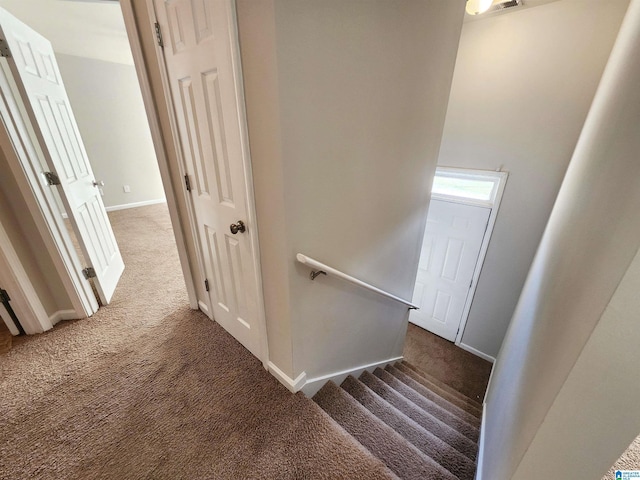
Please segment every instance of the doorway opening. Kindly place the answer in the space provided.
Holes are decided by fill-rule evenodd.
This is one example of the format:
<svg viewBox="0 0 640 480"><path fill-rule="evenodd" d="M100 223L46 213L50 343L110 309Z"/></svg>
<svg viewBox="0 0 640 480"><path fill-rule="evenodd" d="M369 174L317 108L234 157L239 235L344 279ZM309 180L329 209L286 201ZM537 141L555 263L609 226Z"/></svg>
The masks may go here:
<svg viewBox="0 0 640 480"><path fill-rule="evenodd" d="M119 2L67 2L81 8L122 7L123 34L131 51L146 116L165 192L190 306L213 318L267 366L267 348L255 212L246 124L234 1L216 1L136 2L123 0ZM83 149L69 132L77 129L68 116L70 109L65 104L61 121L56 103L50 109L55 112L44 119L37 136L47 148L45 154L48 169L60 177L62 203L71 220L84 257L92 257L86 242L92 242L102 259L120 257L116 243L103 240L102 232L113 234L100 194L105 185L87 168L75 169L74 155L59 155L62 159L57 165L52 151L63 150L76 154ZM110 297L101 291L102 280L94 258L88 268L78 269L79 261L64 224L56 215L61 209L41 181L42 169L32 165L30 186L46 197L45 229L47 221L55 223L57 237L49 243L57 256L62 248L66 256L57 267L75 275L67 284L69 291L81 286L88 302L75 309L90 315L98 309L85 277L96 275L95 283L102 299ZM40 98L50 98L41 92L30 95L27 86L32 73L45 88L59 76L51 47L45 39L29 29L33 45L43 39L43 48L30 48L36 56L18 56L9 63L21 82L20 93L25 93L25 105L31 119L42 117ZM76 205L73 201L86 193L90 196L91 208ZM106 276L112 294L122 271ZM83 188L76 192L66 191L71 183L81 177ZM79 227L88 224L97 229L84 236ZM52 130L59 138L47 143ZM23 46L15 37L15 52ZM131 185L121 182L125 194ZM23 64L32 60L33 65L18 65L19 57ZM228 33L213 36L214 31ZM90 216L97 212L97 221ZM40 50L48 52L45 59Z"/></svg>
<svg viewBox="0 0 640 480"><path fill-rule="evenodd" d="M428 374L434 383L441 383L481 404L484 397L491 372L493 359L465 345L463 336L485 255L488 248L508 174L504 172L438 167L431 187L431 199L422 247L417 278L412 301L421 308L410 312L408 329L403 353L405 360Z"/></svg>
<svg viewBox="0 0 640 480"><path fill-rule="evenodd" d="M43 279L26 278L32 282L41 282L31 300L44 305L44 317L27 333L38 333L48 329L61 320L71 320L93 315L100 305L108 304L122 273L123 263L107 212L136 210L165 202L163 186L130 48L116 42L117 57L128 53L129 63L96 58L96 38L85 38L84 54L54 51L52 44L30 25L44 17L49 19L49 35L66 22L71 31L76 24L90 23L108 11L112 22L101 19L105 31L110 35L119 33L126 39L124 21L119 5L73 4L51 6L44 3L43 7L63 10L53 18L33 4L15 6L20 18L3 9L0 14L2 37L8 50L1 69L4 101L2 113L10 142L3 142L6 155L11 157L12 184L2 186L8 195L25 199L25 205L6 206L20 221L11 226L14 246L24 241L18 232L24 230L24 238L31 240L35 233L47 238L37 260L49 253L59 261L54 264L40 264L34 275ZM66 277L66 292L55 291L46 296L57 276ZM117 196L107 190L103 177L108 183L124 184L124 195ZM23 223L30 221L29 212L40 222L39 230L26 231ZM23 247L22 262L39 249L30 245L32 252ZM176 243L163 241L165 247L177 251ZM158 226L168 223L161 219L145 223ZM115 264L116 272L99 276ZM123 237L130 241L133 237L129 234ZM164 257L157 254L157 263ZM130 192L132 200L125 199Z"/></svg>

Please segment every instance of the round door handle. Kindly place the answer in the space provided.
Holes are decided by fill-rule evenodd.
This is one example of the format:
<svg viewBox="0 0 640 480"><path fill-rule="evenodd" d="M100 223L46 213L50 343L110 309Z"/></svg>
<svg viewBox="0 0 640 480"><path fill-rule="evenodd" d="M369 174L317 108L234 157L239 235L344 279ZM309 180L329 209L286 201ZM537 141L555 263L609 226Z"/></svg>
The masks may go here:
<svg viewBox="0 0 640 480"><path fill-rule="evenodd" d="M230 230L233 235L237 234L238 232L243 233L246 231L246 227L243 221L239 220L237 223L233 224L230 225Z"/></svg>
<svg viewBox="0 0 640 480"><path fill-rule="evenodd" d="M105 184L105 182L101 180L99 181L94 180L92 183L94 187L103 187Z"/></svg>

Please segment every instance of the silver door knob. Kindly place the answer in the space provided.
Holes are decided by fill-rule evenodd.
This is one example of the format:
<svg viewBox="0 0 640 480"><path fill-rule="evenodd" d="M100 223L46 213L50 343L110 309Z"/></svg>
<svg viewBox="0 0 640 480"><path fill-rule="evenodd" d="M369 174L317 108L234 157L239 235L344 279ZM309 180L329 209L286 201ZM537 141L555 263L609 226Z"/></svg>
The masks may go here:
<svg viewBox="0 0 640 480"><path fill-rule="evenodd" d="M97 181L95 180L92 182L93 186L98 187L102 187L106 184L105 183L104 181Z"/></svg>
<svg viewBox="0 0 640 480"><path fill-rule="evenodd" d="M233 235L237 234L238 232L243 233L246 231L246 227L243 221L239 220L237 223L233 224L230 225L230 230Z"/></svg>

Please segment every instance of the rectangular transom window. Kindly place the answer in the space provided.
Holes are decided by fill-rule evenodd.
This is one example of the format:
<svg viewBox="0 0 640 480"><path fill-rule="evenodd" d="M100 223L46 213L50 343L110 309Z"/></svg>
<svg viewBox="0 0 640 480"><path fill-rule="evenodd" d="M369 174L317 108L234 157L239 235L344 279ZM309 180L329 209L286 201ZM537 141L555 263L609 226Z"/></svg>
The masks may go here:
<svg viewBox="0 0 640 480"><path fill-rule="evenodd" d="M477 173L474 171L438 167L434 179L432 187L432 196L437 197L490 206L494 203L497 191L502 175L498 172L487 172Z"/></svg>

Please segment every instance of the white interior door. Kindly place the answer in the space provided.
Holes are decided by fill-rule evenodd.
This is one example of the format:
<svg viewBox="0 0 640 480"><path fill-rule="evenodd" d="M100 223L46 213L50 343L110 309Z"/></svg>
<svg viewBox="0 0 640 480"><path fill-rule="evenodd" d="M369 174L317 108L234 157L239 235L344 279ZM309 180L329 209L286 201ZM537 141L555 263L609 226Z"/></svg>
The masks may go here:
<svg viewBox="0 0 640 480"><path fill-rule="evenodd" d="M62 80L50 42L4 10L0 9L0 24L1 36L10 51L9 64L32 125L43 151L48 168L58 176L61 183L59 191L85 257L95 272L95 286L103 304L108 304L125 267L119 250L98 189L94 184L95 180Z"/></svg>
<svg viewBox="0 0 640 480"><path fill-rule="evenodd" d="M455 340L462 317L466 300L469 293L474 272L491 212L490 208L432 199L430 204L413 300L421 309L410 312L409 321L451 341Z"/></svg>
<svg viewBox="0 0 640 480"><path fill-rule="evenodd" d="M163 52L180 139L184 171L190 183L189 196L194 215L193 223L199 243L200 268L207 283L208 291L200 286L197 291L200 308L213 318L255 355L259 357L260 337L258 325L258 300L257 267L251 248L255 227L248 220L248 179L245 173L240 125L240 106L233 67L233 52L232 5L231 0L153 0L163 39ZM231 231L230 225L239 225L239 221L244 223L245 229Z"/></svg>

